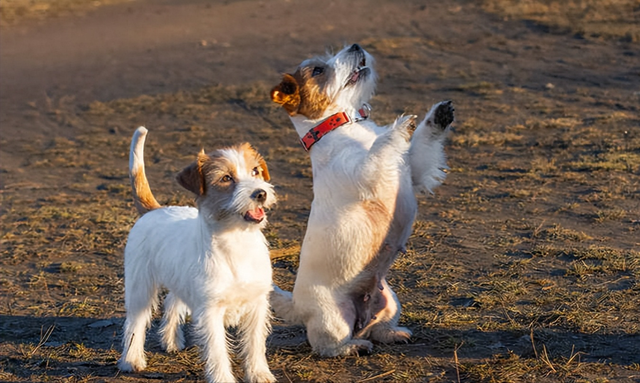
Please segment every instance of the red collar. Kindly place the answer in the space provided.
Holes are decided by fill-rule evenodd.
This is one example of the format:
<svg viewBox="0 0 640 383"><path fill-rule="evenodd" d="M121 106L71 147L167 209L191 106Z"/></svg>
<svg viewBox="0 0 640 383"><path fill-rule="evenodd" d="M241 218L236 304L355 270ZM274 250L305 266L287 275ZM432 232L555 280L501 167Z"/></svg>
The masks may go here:
<svg viewBox="0 0 640 383"><path fill-rule="evenodd" d="M308 131L300 140L302 145L307 152L308 150L325 135L341 126L351 122L351 120L345 112L339 112L326 119ZM365 104L362 108L358 110L360 117L355 119L357 122L368 118L370 107Z"/></svg>

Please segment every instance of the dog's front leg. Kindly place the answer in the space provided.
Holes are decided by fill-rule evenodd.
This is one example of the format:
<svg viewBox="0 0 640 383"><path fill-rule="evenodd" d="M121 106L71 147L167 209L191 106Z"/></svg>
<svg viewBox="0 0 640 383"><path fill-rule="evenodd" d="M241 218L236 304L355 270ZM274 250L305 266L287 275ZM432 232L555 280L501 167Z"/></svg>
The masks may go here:
<svg viewBox="0 0 640 383"><path fill-rule="evenodd" d="M444 179L446 175L443 169L448 169L444 149L444 142L450 127L454 119L454 108L451 101L443 101L432 106L422 122L417 127L411 140L411 145L409 153L409 161L411 168L412 180L415 192L423 194L432 193L434 188L440 185Z"/></svg>
<svg viewBox="0 0 640 383"><path fill-rule="evenodd" d="M398 172L398 167L402 165L405 155L408 151L409 147L409 134L408 127L415 116L404 116L397 119L388 131L378 137L374 142L366 156L363 163L357 169L361 173L356 176L362 186L362 191L375 190L377 185L384 185L391 181L387 177L395 178Z"/></svg>
<svg viewBox="0 0 640 383"><path fill-rule="evenodd" d="M269 369L266 357L266 340L270 330L270 310L267 296L256 302L255 306L245 315L239 326L241 338L242 355L244 360L245 378L246 382L276 382L275 378Z"/></svg>
<svg viewBox="0 0 640 383"><path fill-rule="evenodd" d="M229 354L224 323L225 312L225 308L213 306L200 309L195 315L196 331L203 350L203 357L205 364L205 374L208 382L214 383L231 382L237 382L233 375Z"/></svg>

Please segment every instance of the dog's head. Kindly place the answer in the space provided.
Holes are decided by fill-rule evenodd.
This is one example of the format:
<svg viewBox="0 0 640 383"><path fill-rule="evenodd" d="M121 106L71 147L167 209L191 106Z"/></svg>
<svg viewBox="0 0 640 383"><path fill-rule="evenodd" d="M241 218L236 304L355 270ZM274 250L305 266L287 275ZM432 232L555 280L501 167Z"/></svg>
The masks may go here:
<svg viewBox="0 0 640 383"><path fill-rule="evenodd" d="M373 96L376 83L376 74L373 68L374 60L367 52L358 45L354 44L341 50L337 55L327 58L315 58L303 61L294 74L285 74L280 84L274 87L271 92L271 99L275 102L282 105L290 116L303 115L309 119L317 119L338 111L348 111L357 110Z"/></svg>
<svg viewBox="0 0 640 383"><path fill-rule="evenodd" d="M177 179L180 185L196 194L198 207L201 214L214 221L227 224L260 224L261 228L266 222L265 210L271 207L277 201L272 185L267 182L270 178L266 163L260 154L247 143L204 154L202 150L198 155L197 160L179 173Z"/></svg>

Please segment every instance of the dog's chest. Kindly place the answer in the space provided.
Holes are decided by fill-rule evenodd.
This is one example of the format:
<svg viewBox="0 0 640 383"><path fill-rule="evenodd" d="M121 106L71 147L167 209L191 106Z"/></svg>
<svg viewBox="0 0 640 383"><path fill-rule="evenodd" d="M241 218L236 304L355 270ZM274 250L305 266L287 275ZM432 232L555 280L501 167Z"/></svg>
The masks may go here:
<svg viewBox="0 0 640 383"><path fill-rule="evenodd" d="M253 253L249 256L238 256L228 267L228 274L229 278L225 281L226 286L219 297L219 302L226 307L224 322L226 326L237 326L243 317L263 301L266 301L269 293L272 289L272 272L268 252L265 247L264 251L260 253L260 258L256 252L245 248L245 251Z"/></svg>
<svg viewBox="0 0 640 383"><path fill-rule="evenodd" d="M234 300L242 301L270 291L272 276L272 272L268 249L264 238L261 233L241 233L229 238L219 239L213 243L212 250L215 258L217 279L221 282L221 287L224 291L224 296Z"/></svg>

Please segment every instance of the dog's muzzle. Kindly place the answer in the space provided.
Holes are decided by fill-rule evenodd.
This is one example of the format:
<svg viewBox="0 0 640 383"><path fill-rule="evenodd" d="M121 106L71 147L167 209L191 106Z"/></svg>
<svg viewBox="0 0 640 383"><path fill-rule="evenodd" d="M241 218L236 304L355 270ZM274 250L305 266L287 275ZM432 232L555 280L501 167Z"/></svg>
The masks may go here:
<svg viewBox="0 0 640 383"><path fill-rule="evenodd" d="M263 221L265 217L265 212L263 206L258 206L252 210L246 212L243 217L245 221L259 223ZM266 201L267 197L267 192L262 189L257 189L251 194L251 198L257 202L262 205Z"/></svg>
<svg viewBox="0 0 640 383"><path fill-rule="evenodd" d="M364 50L357 44L353 44L348 50L347 52L352 55L355 55L357 62L356 66L354 70L349 77L345 86L350 86L356 84L361 77L366 77L369 73L370 69L366 65L366 58Z"/></svg>

